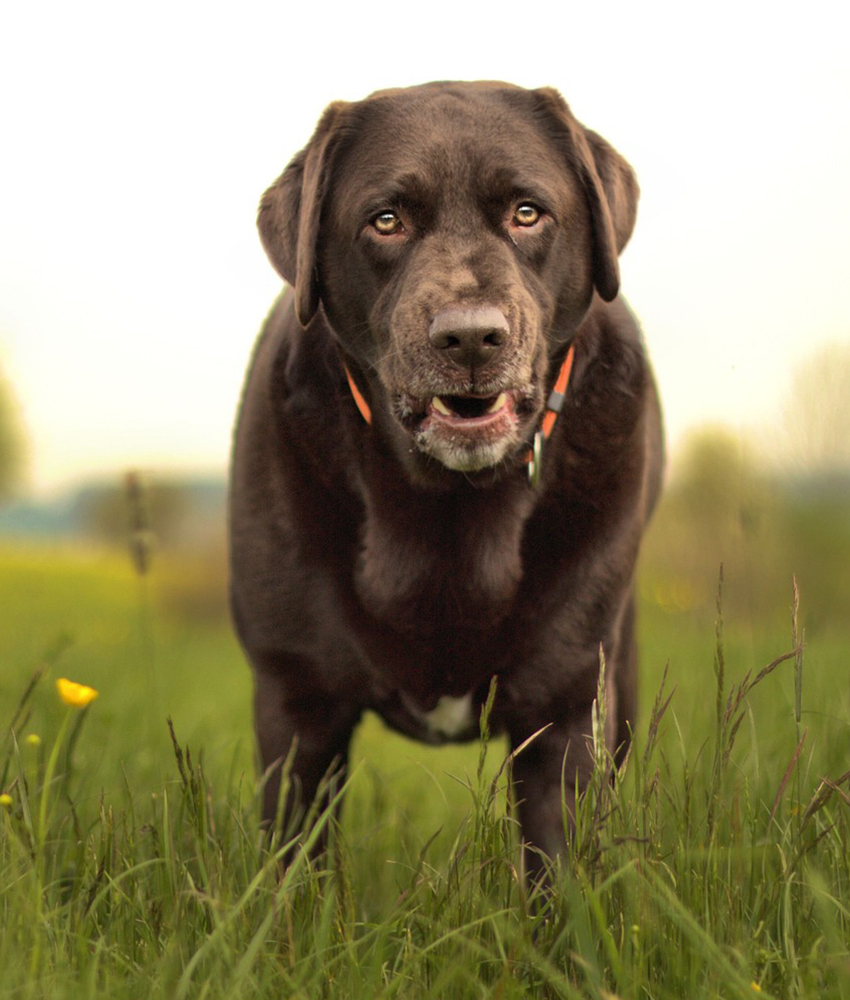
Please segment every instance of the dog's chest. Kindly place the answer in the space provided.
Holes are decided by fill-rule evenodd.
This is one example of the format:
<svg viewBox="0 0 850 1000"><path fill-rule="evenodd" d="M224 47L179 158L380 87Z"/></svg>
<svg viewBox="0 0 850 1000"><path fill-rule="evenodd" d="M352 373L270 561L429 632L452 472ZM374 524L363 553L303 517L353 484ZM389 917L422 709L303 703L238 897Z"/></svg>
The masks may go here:
<svg viewBox="0 0 850 1000"><path fill-rule="evenodd" d="M424 502L388 505L386 497L374 497L361 528L359 557L354 568L354 590L365 611L387 628L426 639L430 636L450 638L458 630L484 631L503 621L511 612L523 574L521 551L523 534L530 507L525 494L508 502L497 493L488 504L480 494L463 501Z"/></svg>
<svg viewBox="0 0 850 1000"><path fill-rule="evenodd" d="M353 568L353 596L357 610L352 624L373 681L372 704L391 724L419 738L436 742L477 735L479 710L494 674L506 675L516 662L517 616L523 601L523 537L532 506L525 482L507 482L485 490L458 490L447 496L428 497L398 481L389 484L372 481L366 491L358 557Z"/></svg>

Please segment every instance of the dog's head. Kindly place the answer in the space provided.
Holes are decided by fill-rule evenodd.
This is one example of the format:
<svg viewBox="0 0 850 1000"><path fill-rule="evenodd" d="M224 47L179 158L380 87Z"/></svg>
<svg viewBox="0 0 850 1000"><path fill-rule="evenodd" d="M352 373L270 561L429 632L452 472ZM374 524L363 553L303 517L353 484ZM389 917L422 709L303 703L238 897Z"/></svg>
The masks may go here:
<svg viewBox="0 0 850 1000"><path fill-rule="evenodd" d="M551 362L573 338L595 293L609 302L619 293L618 255L632 234L638 189L629 165L604 140L578 123L559 94L552 89L527 90L500 83L443 83L378 93L358 103L333 103L325 112L311 140L262 198L258 224L265 249L279 273L294 287L297 318L306 327L321 305L344 351L368 383L368 390L409 462L436 460L448 469L469 473L496 467L521 452L540 418Z"/></svg>

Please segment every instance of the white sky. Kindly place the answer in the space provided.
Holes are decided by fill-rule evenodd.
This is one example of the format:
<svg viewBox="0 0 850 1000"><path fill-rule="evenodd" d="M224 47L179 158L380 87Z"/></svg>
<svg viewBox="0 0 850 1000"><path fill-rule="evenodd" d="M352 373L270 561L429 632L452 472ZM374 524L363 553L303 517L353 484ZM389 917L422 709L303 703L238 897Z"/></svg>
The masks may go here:
<svg viewBox="0 0 850 1000"><path fill-rule="evenodd" d="M795 4L722 0L698 6L674 0L492 4L370 2L340 5L242 0L239 5L155 0L145 4L29 0L3 4L0 28L0 361L20 400L32 447L33 486L42 490L130 466L192 470L225 468L234 411L251 343L280 285L255 236L254 217L259 195L308 138L323 105L336 98L357 99L376 89L437 79L500 78L526 86L553 85L562 91L578 117L610 140L636 168L642 188L637 230L622 260L623 290L644 326L664 398L669 437L674 442L692 425L711 420L739 428L763 427L778 413L794 367L821 342L850 340L850 110L850 69L844 5L816 0Z"/></svg>

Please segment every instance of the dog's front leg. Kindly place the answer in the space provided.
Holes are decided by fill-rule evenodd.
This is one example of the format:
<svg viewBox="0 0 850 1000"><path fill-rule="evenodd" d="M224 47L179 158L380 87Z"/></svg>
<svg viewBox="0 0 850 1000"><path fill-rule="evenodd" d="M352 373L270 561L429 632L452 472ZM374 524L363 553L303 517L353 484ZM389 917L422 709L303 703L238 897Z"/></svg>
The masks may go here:
<svg viewBox="0 0 850 1000"><path fill-rule="evenodd" d="M546 858L553 859L564 853L567 840L574 826L577 790L580 795L588 785L593 771L594 761L587 741L592 729L592 704L572 711L568 721L557 721L539 734L517 755L513 763L514 792L518 805L524 848L524 863L527 876L531 884L546 878ZM510 734L513 748L519 747L531 734L520 729Z"/></svg>
<svg viewBox="0 0 850 1000"><path fill-rule="evenodd" d="M281 654L265 654L253 657L255 685L255 725L261 762L266 778L263 796L263 823L269 829L276 828L284 839L289 839L301 831L311 806L323 809L345 777L351 733L360 715L359 706L337 700L309 688L309 678L317 675L314 667L299 657ZM324 849L326 842L327 827L312 849L316 854ZM287 785L281 802L281 784L285 767Z"/></svg>

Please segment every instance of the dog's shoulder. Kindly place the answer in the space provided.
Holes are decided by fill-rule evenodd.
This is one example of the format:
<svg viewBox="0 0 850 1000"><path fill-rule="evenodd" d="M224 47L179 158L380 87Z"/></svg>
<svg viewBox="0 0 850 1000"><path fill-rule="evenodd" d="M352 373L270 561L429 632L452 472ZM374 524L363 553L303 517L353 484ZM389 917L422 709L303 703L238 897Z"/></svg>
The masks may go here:
<svg viewBox="0 0 850 1000"><path fill-rule="evenodd" d="M317 431L326 432L329 419L335 423L336 401L341 389L340 365L331 334L322 310L318 312L307 328L302 327L295 314L291 290L287 289L280 297L269 314L255 345L242 401L257 396L269 407L273 422L281 432L289 431L312 437Z"/></svg>
<svg viewBox="0 0 850 1000"><path fill-rule="evenodd" d="M619 429L625 429L637 420L649 396L653 392L651 371L639 322L621 296L611 303L595 302L581 326L577 338L576 360L571 386L574 404L577 408L592 411L603 410L617 413Z"/></svg>
<svg viewBox="0 0 850 1000"><path fill-rule="evenodd" d="M299 468L320 480L330 477L339 479L341 471L337 466L346 462L345 449L340 447L345 431L342 406L348 403L335 346L321 310L305 330L295 316L291 291L286 290L274 305L255 344L243 390L238 423L235 432L234 475L244 466L266 477L269 468L285 465L290 476L296 474Z"/></svg>
<svg viewBox="0 0 850 1000"><path fill-rule="evenodd" d="M574 372L565 406L562 443L567 461L561 470L567 481L586 495L621 496L630 507L630 498L643 497L647 510L641 521L649 514L659 489L664 450L659 399L640 324L625 301L620 296L616 301L592 308L579 331Z"/></svg>

